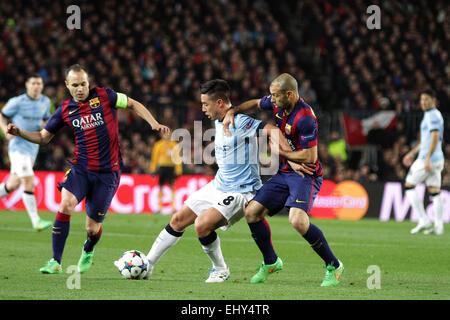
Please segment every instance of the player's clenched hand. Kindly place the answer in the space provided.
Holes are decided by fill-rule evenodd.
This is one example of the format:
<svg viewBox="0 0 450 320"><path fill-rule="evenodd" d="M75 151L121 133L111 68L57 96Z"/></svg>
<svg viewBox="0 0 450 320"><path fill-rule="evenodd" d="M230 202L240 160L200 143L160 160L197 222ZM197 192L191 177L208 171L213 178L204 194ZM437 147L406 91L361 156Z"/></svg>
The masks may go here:
<svg viewBox="0 0 450 320"><path fill-rule="evenodd" d="M160 131L162 134L166 135L170 134L170 129L166 126L159 124L155 126L152 129L156 131Z"/></svg>
<svg viewBox="0 0 450 320"><path fill-rule="evenodd" d="M295 172L303 177L305 176L304 174L310 175L314 174L316 165L312 163L297 163L290 161L288 161L288 162L291 167Z"/></svg>
<svg viewBox="0 0 450 320"><path fill-rule="evenodd" d="M18 136L20 132L20 128L15 125L16 124L9 123L7 127L7 131L6 133L14 136Z"/></svg>
<svg viewBox="0 0 450 320"><path fill-rule="evenodd" d="M413 162L413 158L408 154L406 154L403 159L402 161L405 166L407 167L411 166L412 162Z"/></svg>
<svg viewBox="0 0 450 320"><path fill-rule="evenodd" d="M229 128L230 124L234 129L234 115L235 115L233 110L232 108L228 110L224 118L222 123L223 127L223 131L226 136L231 136L231 134Z"/></svg>

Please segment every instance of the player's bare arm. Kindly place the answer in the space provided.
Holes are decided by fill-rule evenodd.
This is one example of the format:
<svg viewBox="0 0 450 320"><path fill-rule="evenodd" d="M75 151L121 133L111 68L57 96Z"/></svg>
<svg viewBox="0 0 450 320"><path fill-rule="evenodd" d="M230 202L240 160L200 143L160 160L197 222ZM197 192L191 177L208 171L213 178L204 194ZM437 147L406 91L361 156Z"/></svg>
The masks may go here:
<svg viewBox="0 0 450 320"><path fill-rule="evenodd" d="M7 129L8 123L7 119L0 113L0 128L3 132L5 134L5 138L8 139L10 137L7 133Z"/></svg>
<svg viewBox="0 0 450 320"><path fill-rule="evenodd" d="M402 161L405 166L408 167L413 163L413 161L420 149L420 143L417 145L407 153L404 157Z"/></svg>
<svg viewBox="0 0 450 320"><path fill-rule="evenodd" d="M149 123L153 130L158 131L160 131L165 134L170 134L170 129L166 126L159 124L149 111L144 105L137 101L131 98L128 98L128 102L127 107L131 109L147 122Z"/></svg>
<svg viewBox="0 0 450 320"><path fill-rule="evenodd" d="M230 124L234 129L234 116L239 113L247 114L256 113L260 108L260 99L253 99L245 102L234 108L230 108L227 112L223 120L223 127L224 133L228 136L230 136L229 128Z"/></svg>
<svg viewBox="0 0 450 320"><path fill-rule="evenodd" d="M301 151L284 150L280 148L279 151L280 156L281 156L296 163L315 163L317 159L317 146L313 146L313 147L307 149L299 150Z"/></svg>
<svg viewBox="0 0 450 320"><path fill-rule="evenodd" d="M41 145L45 145L49 143L54 136L55 135L51 133L45 129L43 129L40 131L31 132L24 130L21 129L17 126L11 123L7 125L7 133L15 136L19 136L28 141Z"/></svg>
<svg viewBox="0 0 450 320"><path fill-rule="evenodd" d="M289 144L287 140L282 134L280 130L275 126L268 124L263 128L266 129L266 127L269 136L271 145L271 150L278 153L281 156L293 162L300 164L309 164L311 168L315 168L315 163L318 155L317 146L297 151L293 151Z"/></svg>
<svg viewBox="0 0 450 320"><path fill-rule="evenodd" d="M283 135L279 128L271 124L266 124L263 129L263 132L265 132L269 138L271 142L271 149L272 151L281 155L280 150L292 150L287 140ZM304 177L304 173L311 175L315 172L315 166L316 168L315 162L303 161L293 161L286 157L291 168Z"/></svg>
<svg viewBox="0 0 450 320"><path fill-rule="evenodd" d="M7 125L7 121L4 116L0 113L0 128L6 135Z"/></svg>

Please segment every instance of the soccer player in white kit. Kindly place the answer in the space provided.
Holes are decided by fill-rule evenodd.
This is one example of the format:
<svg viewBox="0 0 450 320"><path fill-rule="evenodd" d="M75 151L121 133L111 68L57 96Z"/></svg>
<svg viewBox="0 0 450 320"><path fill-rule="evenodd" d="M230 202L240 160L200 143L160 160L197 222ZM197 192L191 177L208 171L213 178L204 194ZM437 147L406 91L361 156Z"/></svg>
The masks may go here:
<svg viewBox="0 0 450 320"><path fill-rule="evenodd" d="M10 176L6 183L0 183L0 198L4 197L24 184L24 191L22 195L22 199L33 226L36 231L41 231L51 226L53 222L41 219L40 218L37 211L36 199L34 193L34 174L33 167L40 145L29 142L20 137L13 137L7 133L6 138L9 140L8 153L10 161ZM50 117L50 99L41 93L44 86L42 77L38 74L31 74L27 79L25 84L26 90L24 94L11 98L2 109L0 115L0 126L3 132L7 132L7 122L6 118L10 118L14 124L28 131L36 131L41 130L44 121Z"/></svg>
<svg viewBox="0 0 450 320"><path fill-rule="evenodd" d="M424 116L421 122L420 129L420 143L406 154L403 160L403 164L411 167L407 175L405 185L406 195L412 207L419 214L419 221L417 226L411 230L412 235L422 231L426 234L443 234L444 232L442 215L443 211L443 202L440 194L441 182L441 175L444 165L444 155L442 149L442 145L444 129L444 121L442 115L436 106L436 96L432 90L424 90L420 96L420 104L421 108L424 112ZM434 215L434 226L426 215L423 203L415 189L416 185L424 182L432 198ZM413 162L414 158L418 154L417 159Z"/></svg>
<svg viewBox="0 0 450 320"><path fill-rule="evenodd" d="M237 115L235 119L235 129L231 132L231 136L227 136L223 133L222 122L227 110L231 108L230 95L230 88L225 80L217 79L205 82L200 86L202 110L210 119L215 120L215 155L218 166L218 170L213 180L203 187L188 197L181 209L173 215L169 224L161 231L147 255L149 276L154 266L167 251L179 241L186 227L195 223L195 230L204 251L213 263L208 279L204 282L222 282L228 279L230 275L230 271L224 260L220 245L220 239L215 230L220 227L224 231L240 220L244 214L244 209L262 185L259 170L257 136L260 129L264 129L265 133L271 138L275 131L282 132L276 127L242 114ZM279 143L288 143L286 140Z"/></svg>

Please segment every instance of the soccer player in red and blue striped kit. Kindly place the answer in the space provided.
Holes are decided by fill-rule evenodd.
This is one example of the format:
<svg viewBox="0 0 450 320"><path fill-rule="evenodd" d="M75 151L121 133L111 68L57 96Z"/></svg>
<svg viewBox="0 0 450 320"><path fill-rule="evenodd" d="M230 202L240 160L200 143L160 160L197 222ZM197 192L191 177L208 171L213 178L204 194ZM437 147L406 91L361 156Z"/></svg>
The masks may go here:
<svg viewBox="0 0 450 320"><path fill-rule="evenodd" d="M58 188L61 192L61 204L54 223L52 236L53 256L39 272L43 273L52 274L62 273L61 259L70 227L70 217L76 205L86 198L86 223L87 239L84 244L78 264L78 271L82 273L87 271L92 264L94 249L102 233L102 223L119 184L121 159L118 131L118 120L117 113L118 109L131 109L150 124L152 130L156 130L166 134L170 133L170 129L158 123L145 106L122 93L116 92L108 88L97 87L90 89L88 74L85 68L76 64L69 67L66 72L66 85L72 97L62 103L51 117L43 130L34 132L25 131L12 124L8 124L8 133L42 145L48 144L58 130L67 125L71 129L75 138L75 149L71 169L67 171L63 181L59 183Z"/></svg>
<svg viewBox="0 0 450 320"><path fill-rule="evenodd" d="M290 150L286 149L281 145L279 150L280 164L278 172L268 181L262 187L246 208L245 216L254 239L263 256L264 260L258 271L251 279L251 283L263 283L269 275L282 269L283 265L282 261L275 252L271 240L271 230L265 218L266 214L271 216L277 213L284 207L289 208L289 222L308 242L314 250L324 260L326 270L324 279L321 286L337 286L344 266L333 254L321 230L309 221L309 215L315 198L322 184L322 168L317 154L318 140L318 126L316 117L312 108L298 95L298 85L296 79L287 73L283 73L272 81L270 87L270 95L259 99L250 100L228 111L223 123L226 135L230 124L234 125L234 115L238 113L253 113L259 109L272 111L277 126L289 142ZM301 176L293 170L287 160L299 163L312 163L313 174ZM274 150L278 149L278 145L275 141L271 141Z"/></svg>

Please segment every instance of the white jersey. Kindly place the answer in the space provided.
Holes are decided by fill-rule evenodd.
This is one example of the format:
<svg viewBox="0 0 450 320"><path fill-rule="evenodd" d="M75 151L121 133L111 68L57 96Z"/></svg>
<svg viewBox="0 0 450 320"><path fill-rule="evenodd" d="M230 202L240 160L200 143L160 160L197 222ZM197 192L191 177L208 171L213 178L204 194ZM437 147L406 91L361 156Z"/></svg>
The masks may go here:
<svg viewBox="0 0 450 320"><path fill-rule="evenodd" d="M215 155L218 166L218 170L214 180L214 185L216 189L225 192L237 192L242 193L255 191L261 188L262 184L259 171L258 145L257 134L261 121L242 114L237 114L234 119L235 128L230 128L231 136L226 136L223 132L223 127L222 122L215 120Z"/></svg>
<svg viewBox="0 0 450 320"><path fill-rule="evenodd" d="M430 162L435 163L444 160L444 155L442 149L442 144L444 129L444 122L441 112L436 108L434 108L425 112L424 111L424 116L421 122L420 129L420 150L417 158L424 161L428 153L431 141L431 131L439 131L439 140L435 150L430 158Z"/></svg>
<svg viewBox="0 0 450 320"><path fill-rule="evenodd" d="M2 114L6 117L11 118L12 122L21 129L28 131L40 131L43 121L50 118L50 107L51 103L49 98L46 96L41 94L37 100L31 99L27 94L23 94L16 97L11 98L1 110ZM9 141L8 152L15 152L29 156L33 159L35 159L39 149L39 145L28 141L20 137L15 136Z"/></svg>

